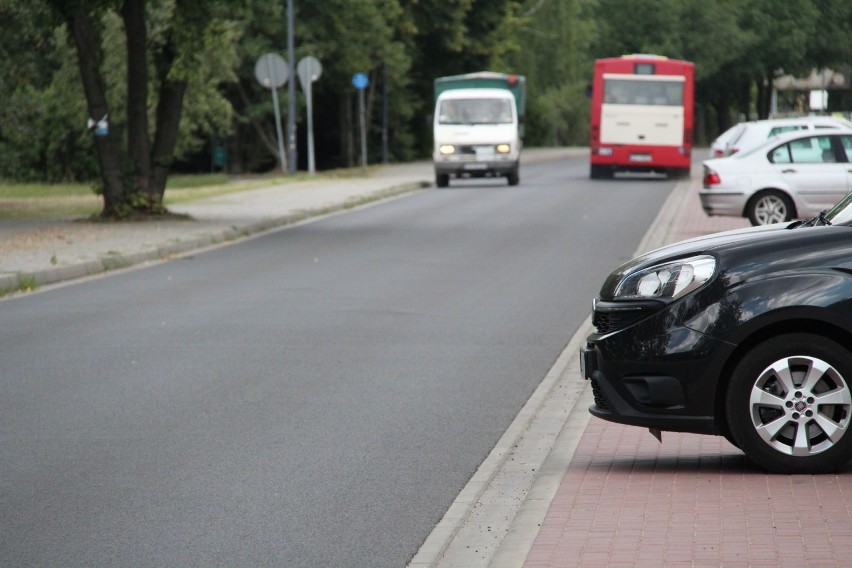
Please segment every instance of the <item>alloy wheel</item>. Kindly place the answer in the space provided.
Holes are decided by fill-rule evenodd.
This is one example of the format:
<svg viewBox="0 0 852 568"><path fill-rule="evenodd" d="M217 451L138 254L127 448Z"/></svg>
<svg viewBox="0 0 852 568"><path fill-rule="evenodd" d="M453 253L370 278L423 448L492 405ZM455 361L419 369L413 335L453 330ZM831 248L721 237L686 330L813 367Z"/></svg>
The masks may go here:
<svg viewBox="0 0 852 568"><path fill-rule="evenodd" d="M777 223L785 221L789 219L789 209L787 204L784 199L774 194L768 194L758 198L754 205L754 217L758 225L764 225Z"/></svg>
<svg viewBox="0 0 852 568"><path fill-rule="evenodd" d="M777 451L791 456L804 457L820 453L832 448L843 436L849 427L852 416L852 395L846 382L837 369L821 359L809 356L796 356L780 359L765 369L754 383L749 400L752 425L761 439Z"/></svg>

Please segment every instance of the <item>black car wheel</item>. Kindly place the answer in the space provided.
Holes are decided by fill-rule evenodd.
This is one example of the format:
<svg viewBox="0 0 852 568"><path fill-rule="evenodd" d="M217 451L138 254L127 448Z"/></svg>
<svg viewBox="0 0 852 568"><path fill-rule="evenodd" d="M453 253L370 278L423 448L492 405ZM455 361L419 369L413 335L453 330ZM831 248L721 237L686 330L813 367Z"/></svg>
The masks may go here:
<svg viewBox="0 0 852 568"><path fill-rule="evenodd" d="M436 174L436 186L440 188L449 187L449 178L450 178L449 174Z"/></svg>
<svg viewBox="0 0 852 568"><path fill-rule="evenodd" d="M852 395L849 384L852 379L852 353L842 345L821 336L802 333L779 336L758 345L745 356L733 373L727 394L726 407L729 427L734 438L745 454L757 464L769 470L782 473L821 473L835 471L852 458Z"/></svg>
<svg viewBox="0 0 852 568"><path fill-rule="evenodd" d="M748 204L746 213L750 221L754 226L771 224L788 221L793 218L793 206L789 198L781 192L775 191L768 191L758 195Z"/></svg>

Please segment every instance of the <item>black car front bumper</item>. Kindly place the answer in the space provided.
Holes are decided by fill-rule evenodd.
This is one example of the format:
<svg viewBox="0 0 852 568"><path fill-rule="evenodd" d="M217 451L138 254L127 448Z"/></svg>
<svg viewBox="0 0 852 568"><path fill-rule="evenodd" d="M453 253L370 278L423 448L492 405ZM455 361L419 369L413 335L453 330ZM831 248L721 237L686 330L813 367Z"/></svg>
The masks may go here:
<svg viewBox="0 0 852 568"><path fill-rule="evenodd" d="M591 334L581 352L581 370L583 377L591 381L595 402L589 411L595 416L609 421L661 430L711 434L721 434L716 418L718 404L718 376L734 346L679 324L666 307L654 313L615 331Z"/></svg>

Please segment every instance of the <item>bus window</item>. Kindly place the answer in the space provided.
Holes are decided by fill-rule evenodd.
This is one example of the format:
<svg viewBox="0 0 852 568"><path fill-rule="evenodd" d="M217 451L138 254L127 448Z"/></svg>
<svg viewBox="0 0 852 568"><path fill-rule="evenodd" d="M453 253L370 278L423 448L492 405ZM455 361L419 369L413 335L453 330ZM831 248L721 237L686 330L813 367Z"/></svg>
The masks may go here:
<svg viewBox="0 0 852 568"><path fill-rule="evenodd" d="M681 106L683 102L683 94L684 88L682 83L669 81L657 81L622 79L604 79L604 103L611 104L624 104L670 106Z"/></svg>

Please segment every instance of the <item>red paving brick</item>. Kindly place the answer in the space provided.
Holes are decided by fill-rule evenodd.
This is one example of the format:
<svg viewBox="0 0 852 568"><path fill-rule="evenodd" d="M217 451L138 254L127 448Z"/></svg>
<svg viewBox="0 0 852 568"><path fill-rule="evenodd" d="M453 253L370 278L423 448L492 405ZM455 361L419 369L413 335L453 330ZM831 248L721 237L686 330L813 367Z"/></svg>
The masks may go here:
<svg viewBox="0 0 852 568"><path fill-rule="evenodd" d="M664 432L661 444L644 429L591 419L525 563L526 568L652 566L852 566L852 475L769 475L752 465L740 452L721 437Z"/></svg>
<svg viewBox="0 0 852 568"><path fill-rule="evenodd" d="M852 475L770 475L748 462L740 451L720 437L664 432L661 444L645 429L611 423L591 418L525 562L525 568L666 567L722 566L726 567L852 567ZM745 219L706 217L694 190L684 207L674 241L749 225Z"/></svg>

